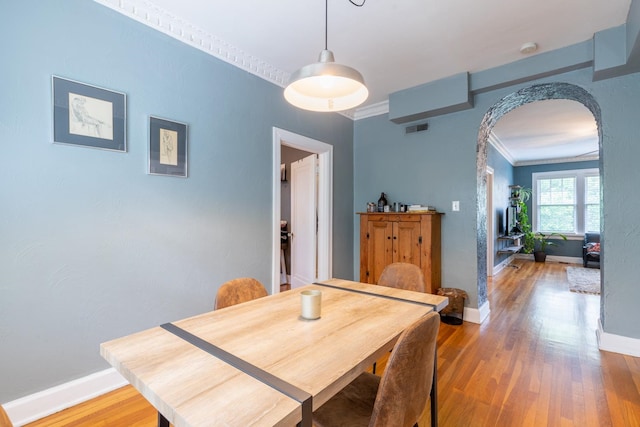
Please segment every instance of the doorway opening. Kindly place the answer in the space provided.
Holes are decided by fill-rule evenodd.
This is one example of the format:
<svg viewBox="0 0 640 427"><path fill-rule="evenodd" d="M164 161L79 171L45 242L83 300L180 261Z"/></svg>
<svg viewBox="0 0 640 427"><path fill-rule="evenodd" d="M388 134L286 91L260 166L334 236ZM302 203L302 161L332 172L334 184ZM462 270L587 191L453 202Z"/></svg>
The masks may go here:
<svg viewBox="0 0 640 427"><path fill-rule="evenodd" d="M280 293L281 271L281 184L281 147L284 146L316 154L318 163L317 202L317 275L313 280L326 280L332 277L332 196L333 146L317 140L274 127L273 132L273 151L272 220L273 231L272 236L272 273L271 294Z"/></svg>
<svg viewBox="0 0 640 427"><path fill-rule="evenodd" d="M487 252L488 248L487 233L487 145L491 133L498 120L511 111L523 105L537 101L557 99L563 99L576 101L582 104L593 114L598 130L598 144L600 176L604 175L603 166L602 139L602 120L600 108L594 97L581 87L567 83L547 83L530 86L508 95L498 101L488 110L483 119L479 129L477 145L477 207L476 211L477 219L477 278L478 308L480 312L480 323L485 319L489 312L489 308L487 292ZM601 213L603 204L601 199L600 204ZM602 231L604 217L600 225Z"/></svg>

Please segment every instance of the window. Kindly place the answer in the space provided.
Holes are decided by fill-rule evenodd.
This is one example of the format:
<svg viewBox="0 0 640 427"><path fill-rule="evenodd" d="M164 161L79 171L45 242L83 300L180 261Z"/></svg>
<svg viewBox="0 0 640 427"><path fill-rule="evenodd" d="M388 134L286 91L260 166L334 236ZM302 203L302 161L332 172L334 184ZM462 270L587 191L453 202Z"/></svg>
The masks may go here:
<svg viewBox="0 0 640 427"><path fill-rule="evenodd" d="M600 231L600 180L598 168L577 170L539 173L533 173L533 227L535 231L548 232L556 232L566 234L582 234L589 231Z"/></svg>
<svg viewBox="0 0 640 427"><path fill-rule="evenodd" d="M600 182L599 175L589 175L585 177L585 232L600 232Z"/></svg>

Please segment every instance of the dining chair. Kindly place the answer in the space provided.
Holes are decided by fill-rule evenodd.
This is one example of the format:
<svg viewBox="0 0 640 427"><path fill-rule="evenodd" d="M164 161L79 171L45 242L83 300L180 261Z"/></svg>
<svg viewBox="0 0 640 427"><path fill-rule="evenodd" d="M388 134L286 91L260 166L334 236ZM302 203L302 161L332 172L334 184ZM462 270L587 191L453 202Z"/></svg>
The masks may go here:
<svg viewBox="0 0 640 427"><path fill-rule="evenodd" d="M410 263L400 262L396 262L386 266L383 270L377 284L380 285L395 288L421 292L425 292L425 281L423 271L416 265Z"/></svg>
<svg viewBox="0 0 640 427"><path fill-rule="evenodd" d="M413 324L401 334L392 352L382 377L366 372L362 374L313 413L313 424L317 427L406 427L417 426L418 420L426 406L433 384L436 355L436 344L440 321L437 311L432 311Z"/></svg>
<svg viewBox="0 0 640 427"><path fill-rule="evenodd" d="M0 427L12 427L13 425L3 407L0 404Z"/></svg>
<svg viewBox="0 0 640 427"><path fill-rule="evenodd" d="M223 284L219 289L216 296L214 308L217 310L234 305L262 297L267 296L268 294L264 286L256 279L246 277L233 279Z"/></svg>
<svg viewBox="0 0 640 427"><path fill-rule="evenodd" d="M424 273L417 265L403 262L396 262L388 265L384 268L378 281L378 285L407 290L421 292L425 292L425 286ZM372 371L375 375L377 367L377 363L374 363L372 367Z"/></svg>

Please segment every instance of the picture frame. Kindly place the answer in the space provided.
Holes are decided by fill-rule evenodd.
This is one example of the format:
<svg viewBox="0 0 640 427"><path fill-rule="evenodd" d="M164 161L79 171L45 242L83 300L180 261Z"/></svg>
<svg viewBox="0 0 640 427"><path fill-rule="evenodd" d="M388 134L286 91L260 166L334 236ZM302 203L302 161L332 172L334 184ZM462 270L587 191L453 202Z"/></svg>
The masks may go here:
<svg viewBox="0 0 640 427"><path fill-rule="evenodd" d="M80 146L113 151L126 152L126 95L127 94L52 75L52 107L53 143Z"/></svg>
<svg viewBox="0 0 640 427"><path fill-rule="evenodd" d="M187 138L187 124L164 118L153 116L149 116L149 144L148 173L152 175L162 175L187 178L188 159Z"/></svg>

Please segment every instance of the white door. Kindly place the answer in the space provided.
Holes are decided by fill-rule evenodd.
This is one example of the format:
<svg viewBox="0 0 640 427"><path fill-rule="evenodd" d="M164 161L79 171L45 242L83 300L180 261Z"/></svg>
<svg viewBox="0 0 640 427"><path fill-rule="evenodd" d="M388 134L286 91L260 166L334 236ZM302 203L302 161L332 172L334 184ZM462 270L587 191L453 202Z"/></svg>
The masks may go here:
<svg viewBox="0 0 640 427"><path fill-rule="evenodd" d="M315 282L317 275L317 213L317 155L314 154L291 164L291 230L292 234L291 243L291 289Z"/></svg>

